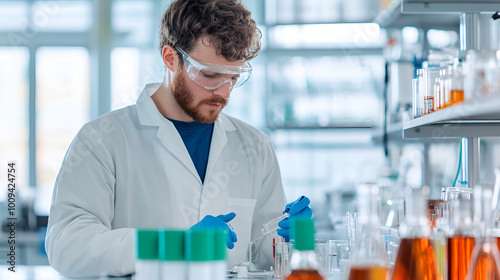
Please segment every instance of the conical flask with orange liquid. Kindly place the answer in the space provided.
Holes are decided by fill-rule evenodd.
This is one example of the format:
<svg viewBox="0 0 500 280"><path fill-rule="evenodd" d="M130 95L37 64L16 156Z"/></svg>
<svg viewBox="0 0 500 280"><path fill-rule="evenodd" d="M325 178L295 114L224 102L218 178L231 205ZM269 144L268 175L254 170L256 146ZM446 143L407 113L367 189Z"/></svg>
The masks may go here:
<svg viewBox="0 0 500 280"><path fill-rule="evenodd" d="M393 276L393 280L437 280L439 277L437 262L431 239L431 229L428 218L426 217L427 201L429 194L429 187L407 187L405 190L405 195L406 215L401 225L399 230L401 241L394 267Z"/></svg>

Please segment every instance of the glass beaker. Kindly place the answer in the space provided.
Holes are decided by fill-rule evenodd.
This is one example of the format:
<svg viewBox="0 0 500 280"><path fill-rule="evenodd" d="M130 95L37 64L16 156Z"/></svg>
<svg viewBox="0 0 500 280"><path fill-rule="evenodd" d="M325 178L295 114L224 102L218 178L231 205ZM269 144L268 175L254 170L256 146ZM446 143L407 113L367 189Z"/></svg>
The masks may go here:
<svg viewBox="0 0 500 280"><path fill-rule="evenodd" d="M351 280L362 279L383 280L388 279L389 275L388 265L389 265L385 242L379 230L380 224L379 214L380 198L380 189L378 185L374 184L359 184L357 188L358 206L359 214L358 218L359 234L356 238L356 242L352 251L349 278Z"/></svg>

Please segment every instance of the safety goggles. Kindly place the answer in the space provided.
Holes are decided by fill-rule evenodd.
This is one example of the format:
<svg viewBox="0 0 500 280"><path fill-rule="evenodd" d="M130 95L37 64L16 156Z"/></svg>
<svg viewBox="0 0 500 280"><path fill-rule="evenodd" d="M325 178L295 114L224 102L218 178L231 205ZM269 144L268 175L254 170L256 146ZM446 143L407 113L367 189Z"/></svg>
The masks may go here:
<svg viewBox="0 0 500 280"><path fill-rule="evenodd" d="M202 63L195 60L182 50L177 47L175 48L183 55L183 59L186 71L191 80L199 86L209 90L214 90L220 87L226 83L229 83L230 90L231 89L239 87L245 83L249 78L251 76L252 70L250 63L246 62L240 66L230 66L207 63Z"/></svg>

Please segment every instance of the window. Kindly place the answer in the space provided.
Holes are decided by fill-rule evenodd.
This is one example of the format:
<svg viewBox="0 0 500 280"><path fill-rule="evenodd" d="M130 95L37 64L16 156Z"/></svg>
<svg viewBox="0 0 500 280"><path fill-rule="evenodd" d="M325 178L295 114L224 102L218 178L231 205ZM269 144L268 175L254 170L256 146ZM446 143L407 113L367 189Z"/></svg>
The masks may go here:
<svg viewBox="0 0 500 280"><path fill-rule="evenodd" d="M40 47L36 53L36 124L37 130L36 156L37 184L41 192L52 193L53 185L65 154L72 140L80 128L90 119L90 85L89 54L87 49L82 47Z"/></svg>
<svg viewBox="0 0 500 280"><path fill-rule="evenodd" d="M2 167L6 168L8 163L12 162L16 162L16 188L20 190L27 187L29 175L28 168L28 129L29 125L28 115L29 85L28 76L29 52L27 48L21 47L0 47L0 88L0 129L2 136L0 139L0 163ZM6 191L0 191L0 201L6 200ZM6 174L4 171L0 176L3 182L7 181Z"/></svg>

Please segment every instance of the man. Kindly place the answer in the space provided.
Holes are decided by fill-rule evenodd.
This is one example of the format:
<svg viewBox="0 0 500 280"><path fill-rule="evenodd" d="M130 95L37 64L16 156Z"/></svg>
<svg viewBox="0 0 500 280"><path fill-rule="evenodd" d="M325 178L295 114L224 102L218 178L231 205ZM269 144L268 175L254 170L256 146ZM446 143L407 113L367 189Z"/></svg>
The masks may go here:
<svg viewBox="0 0 500 280"><path fill-rule="evenodd" d="M160 49L167 72L164 83L147 85L135 105L108 113L86 124L77 135L69 148L55 184L46 240L46 249L51 266L66 276L126 275L134 272L134 228L223 228L227 233L228 262L230 266L247 260L246 253L249 242L261 236L262 224L286 211L293 215L312 216L308 198L300 199L286 206L279 169L272 145L262 132L244 123L221 113L229 98L232 89L242 85L249 77L252 69L248 61L256 56L260 49L260 34L247 9L237 0L178 0L173 2L163 16L160 34ZM272 247L270 238L263 238L256 244L259 249L254 261L264 269L272 265ZM279 232L285 239L289 239L288 220L281 223Z"/></svg>

